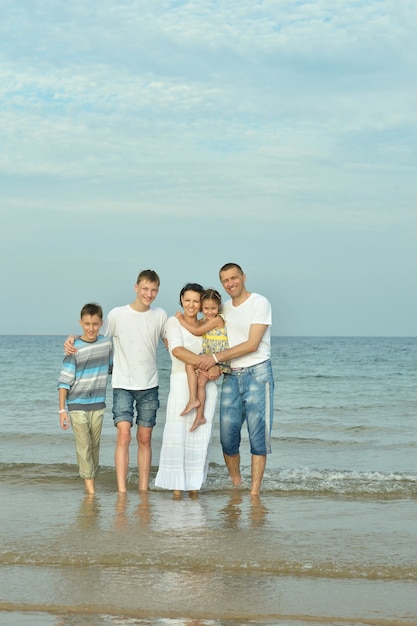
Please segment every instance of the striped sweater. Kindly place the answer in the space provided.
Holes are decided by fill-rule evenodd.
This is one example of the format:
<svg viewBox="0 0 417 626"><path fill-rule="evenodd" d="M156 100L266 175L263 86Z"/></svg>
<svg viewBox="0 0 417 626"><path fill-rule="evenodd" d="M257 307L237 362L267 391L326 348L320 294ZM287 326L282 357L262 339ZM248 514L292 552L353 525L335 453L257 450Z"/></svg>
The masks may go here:
<svg viewBox="0 0 417 626"><path fill-rule="evenodd" d="M75 339L74 346L77 350L77 354L65 356L58 381L58 389L63 388L68 389L67 406L69 411L91 411L105 408L107 379L112 369L113 357L112 337L105 337L100 335L94 343L86 342L79 338Z"/></svg>

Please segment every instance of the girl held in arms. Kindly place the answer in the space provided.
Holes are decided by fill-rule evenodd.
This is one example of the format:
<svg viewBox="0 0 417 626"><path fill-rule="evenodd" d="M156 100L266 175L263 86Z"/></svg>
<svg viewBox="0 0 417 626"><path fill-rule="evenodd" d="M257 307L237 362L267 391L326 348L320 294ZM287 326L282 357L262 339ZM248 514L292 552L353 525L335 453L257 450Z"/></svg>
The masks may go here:
<svg viewBox="0 0 417 626"><path fill-rule="evenodd" d="M221 304L221 297L217 290L211 289L206 289L201 296L201 309L204 317L200 320L197 328L189 324L185 321L183 313L177 312L176 317L181 324L190 332L196 336L202 336L202 354L212 354L229 348L225 321L220 312ZM204 413L204 409L206 397L206 386L208 379L204 374L199 374L199 370L194 368L191 364L186 364L185 368L187 375L189 390L189 400L181 415L186 415L194 409L197 409L196 417L190 429L191 432L201 425L207 422ZM222 374L230 372L230 366L228 362L222 363L218 364Z"/></svg>

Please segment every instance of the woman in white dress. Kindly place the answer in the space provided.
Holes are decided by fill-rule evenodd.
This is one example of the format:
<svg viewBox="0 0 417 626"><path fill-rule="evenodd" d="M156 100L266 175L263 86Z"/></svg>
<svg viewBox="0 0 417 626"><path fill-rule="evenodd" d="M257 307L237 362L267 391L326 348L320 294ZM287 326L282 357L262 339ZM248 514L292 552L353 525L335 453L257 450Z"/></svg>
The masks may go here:
<svg viewBox="0 0 417 626"><path fill-rule="evenodd" d="M218 366L214 366L208 373L210 379L206 386L205 423L190 433L195 418L196 408L185 415L180 415L189 400L189 390L185 365L187 363L197 366L201 350L202 338L194 335L184 328L175 316L168 318L166 330L169 350L172 362L170 381L170 389L167 401L166 422L164 427L159 467L155 480L155 486L173 491L175 497L179 497L182 491L189 491L191 496L199 491L207 476L209 450L217 397L217 387L214 381L220 374ZM189 324L198 328L199 324L197 317L201 307L201 295L204 290L202 286L195 283L187 283L180 292L180 302L183 309L184 318Z"/></svg>

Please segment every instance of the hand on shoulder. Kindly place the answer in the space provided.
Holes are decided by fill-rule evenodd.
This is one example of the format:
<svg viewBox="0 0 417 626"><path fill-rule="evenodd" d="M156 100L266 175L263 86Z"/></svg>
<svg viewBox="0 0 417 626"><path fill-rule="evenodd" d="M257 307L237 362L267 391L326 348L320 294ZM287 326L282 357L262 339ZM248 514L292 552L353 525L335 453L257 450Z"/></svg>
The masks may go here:
<svg viewBox="0 0 417 626"><path fill-rule="evenodd" d="M64 343L64 349L66 354L69 355L76 354L77 350L74 346L75 337L74 335L70 335L66 340Z"/></svg>

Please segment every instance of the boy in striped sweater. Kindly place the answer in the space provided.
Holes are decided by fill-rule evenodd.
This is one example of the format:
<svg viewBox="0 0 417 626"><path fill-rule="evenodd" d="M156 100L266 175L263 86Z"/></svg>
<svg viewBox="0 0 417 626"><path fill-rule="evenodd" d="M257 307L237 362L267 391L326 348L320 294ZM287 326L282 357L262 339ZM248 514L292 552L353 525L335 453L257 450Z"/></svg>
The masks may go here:
<svg viewBox="0 0 417 626"><path fill-rule="evenodd" d="M80 324L83 330L83 334L75 339L76 354L66 355L63 362L58 382L59 412L60 425L63 430L67 430L71 423L75 438L76 453L80 477L84 479L86 493L95 493L95 479L98 470L100 441L106 397L106 389L108 377L112 370L113 358L113 349L111 337L105 337L98 334L103 323L103 314L101 306L95 303L89 303L83 306L80 316Z"/></svg>

